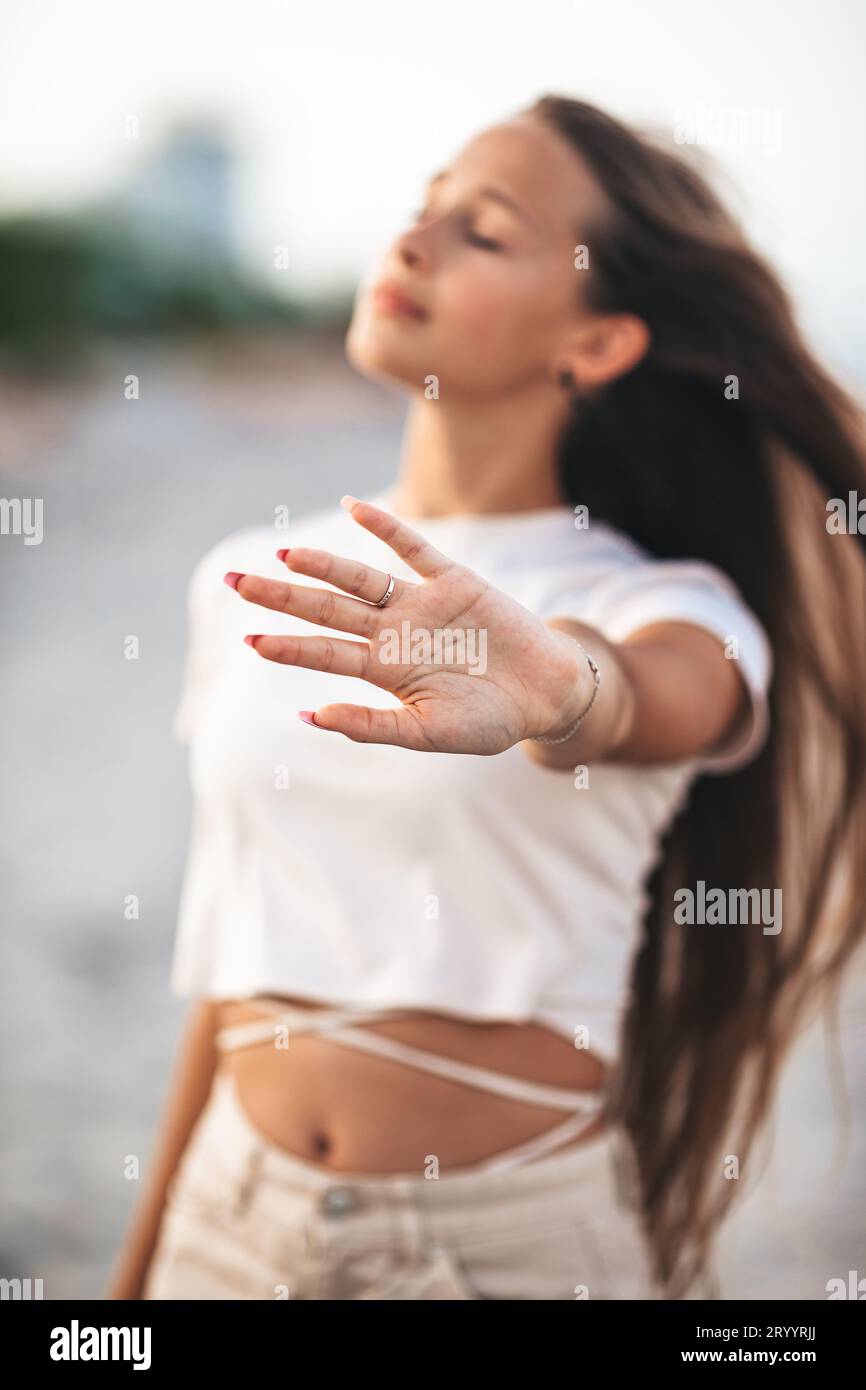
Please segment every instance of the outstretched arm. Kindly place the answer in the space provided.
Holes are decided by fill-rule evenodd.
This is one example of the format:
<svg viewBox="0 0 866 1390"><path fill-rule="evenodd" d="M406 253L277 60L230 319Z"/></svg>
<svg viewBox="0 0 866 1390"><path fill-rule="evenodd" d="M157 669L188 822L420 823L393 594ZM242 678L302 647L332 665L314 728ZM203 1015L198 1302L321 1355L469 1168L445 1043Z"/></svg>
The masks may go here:
<svg viewBox="0 0 866 1390"><path fill-rule="evenodd" d="M326 582L331 590L232 572L225 578L244 600L362 640L345 640L328 635L282 636L253 633L246 638L258 655L270 661L365 679L399 699L393 709L334 703L300 715L324 731L339 732L353 741L389 743L420 751L495 754L522 742L532 758L554 767L600 758L654 762L684 758L712 746L738 716L746 691L733 663L725 660L721 642L689 623L655 624L614 645L595 630L566 617L545 622L467 567L451 560L405 523L385 510L347 496L342 500L356 522L387 544L421 580L397 579L385 608L376 605L389 584L385 571L324 551L304 547L283 553L286 569ZM569 632L591 651L602 673L598 698L574 738L563 744L535 744L527 740L565 731L585 708L595 685L586 660Z"/></svg>
<svg viewBox="0 0 866 1390"><path fill-rule="evenodd" d="M745 714L748 701L747 689L735 662L727 658L721 640L703 628L685 621L658 623L637 630L623 642L611 643L596 629L564 617L550 620L549 626L577 639L592 655L600 670L600 685L595 701L573 737L550 745L526 741L522 746L531 759L545 766L567 768L597 760L638 763L672 762L710 751L726 739ZM593 694L593 682L584 656L575 648L585 699L584 710ZM563 718L555 736L565 732L570 724Z"/></svg>

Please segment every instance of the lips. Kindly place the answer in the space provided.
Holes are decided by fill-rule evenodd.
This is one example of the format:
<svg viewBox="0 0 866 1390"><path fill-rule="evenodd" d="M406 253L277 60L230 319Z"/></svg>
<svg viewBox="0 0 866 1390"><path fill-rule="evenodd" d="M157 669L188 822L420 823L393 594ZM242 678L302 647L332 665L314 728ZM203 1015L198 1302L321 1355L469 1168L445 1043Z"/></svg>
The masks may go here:
<svg viewBox="0 0 866 1390"><path fill-rule="evenodd" d="M425 320L428 316L428 311L414 301L405 294L395 285L389 282L381 282L372 289L372 299L375 305L386 313L418 320Z"/></svg>

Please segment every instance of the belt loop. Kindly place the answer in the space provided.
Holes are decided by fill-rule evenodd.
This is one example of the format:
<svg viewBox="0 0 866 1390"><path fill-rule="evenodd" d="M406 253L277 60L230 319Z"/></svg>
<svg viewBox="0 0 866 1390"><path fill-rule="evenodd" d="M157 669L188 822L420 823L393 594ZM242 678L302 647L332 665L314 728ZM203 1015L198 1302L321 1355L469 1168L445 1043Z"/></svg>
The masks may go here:
<svg viewBox="0 0 866 1390"><path fill-rule="evenodd" d="M245 1157L244 1166L236 1196L235 1207L235 1214L240 1215L248 1209L255 1193L262 1170L265 1154L262 1146L253 1141Z"/></svg>
<svg viewBox="0 0 866 1390"><path fill-rule="evenodd" d="M427 1246L427 1233L414 1186L414 1180L393 1179L393 1209L395 1221L398 1229L401 1249L411 1257L417 1257Z"/></svg>

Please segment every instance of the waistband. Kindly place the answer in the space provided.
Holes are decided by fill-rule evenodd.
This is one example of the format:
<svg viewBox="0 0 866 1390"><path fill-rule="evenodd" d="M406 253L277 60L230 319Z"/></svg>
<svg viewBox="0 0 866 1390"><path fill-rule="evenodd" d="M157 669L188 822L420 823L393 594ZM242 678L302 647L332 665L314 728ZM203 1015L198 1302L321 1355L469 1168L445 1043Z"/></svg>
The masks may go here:
<svg viewBox="0 0 866 1390"><path fill-rule="evenodd" d="M562 1217L589 1219L601 1203L616 1202L623 1155L623 1136L615 1127L606 1128L581 1143L505 1171L487 1170L483 1164L444 1170L436 1178L417 1171L410 1173L370 1173L331 1169L283 1150L259 1130L240 1103L233 1075L227 1070L216 1073L210 1098L200 1118L195 1144L204 1148L210 1160L240 1180L267 1186L314 1209L340 1211L342 1203L377 1222L391 1221L395 1210L405 1206L428 1212L443 1235L492 1226L501 1229L510 1222L553 1225Z"/></svg>

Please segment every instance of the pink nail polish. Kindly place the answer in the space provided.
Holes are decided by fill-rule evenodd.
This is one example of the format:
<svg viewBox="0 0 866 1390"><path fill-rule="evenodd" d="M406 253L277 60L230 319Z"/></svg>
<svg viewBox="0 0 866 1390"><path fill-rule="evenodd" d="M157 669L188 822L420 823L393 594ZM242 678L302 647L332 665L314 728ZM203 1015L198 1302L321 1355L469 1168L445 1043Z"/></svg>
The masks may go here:
<svg viewBox="0 0 866 1390"><path fill-rule="evenodd" d="M244 574L239 572L227 572L224 576L224 582L232 588L236 590L240 579L244 577Z"/></svg>
<svg viewBox="0 0 866 1390"><path fill-rule="evenodd" d="M282 561L286 560L285 559L286 555L290 553L290 548L286 548L282 549L279 549L276 553L277 558Z"/></svg>
<svg viewBox="0 0 866 1390"><path fill-rule="evenodd" d="M255 634L253 635L247 635L244 637L244 641L255 649L255 642L264 634Z"/></svg>
<svg viewBox="0 0 866 1390"><path fill-rule="evenodd" d="M307 710L300 710L298 713L300 719L309 724L315 726L314 712Z"/></svg>

